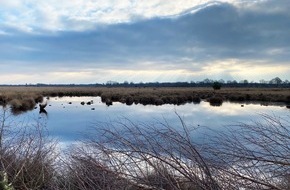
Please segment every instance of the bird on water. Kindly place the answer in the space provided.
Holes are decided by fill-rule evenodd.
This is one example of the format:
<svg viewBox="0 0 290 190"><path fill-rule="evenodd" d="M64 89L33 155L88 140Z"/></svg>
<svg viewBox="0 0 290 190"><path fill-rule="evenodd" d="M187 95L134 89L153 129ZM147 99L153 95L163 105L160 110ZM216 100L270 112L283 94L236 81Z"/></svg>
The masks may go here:
<svg viewBox="0 0 290 190"><path fill-rule="evenodd" d="M40 103L39 106L40 110L39 113L42 113L47 114L47 110L46 112L45 108L47 105L47 100L46 102Z"/></svg>

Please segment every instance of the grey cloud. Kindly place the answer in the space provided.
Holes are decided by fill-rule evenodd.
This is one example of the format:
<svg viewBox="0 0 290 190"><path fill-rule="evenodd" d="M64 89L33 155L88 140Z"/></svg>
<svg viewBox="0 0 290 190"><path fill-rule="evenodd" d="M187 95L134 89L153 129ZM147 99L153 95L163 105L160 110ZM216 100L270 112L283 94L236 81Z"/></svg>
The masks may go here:
<svg viewBox="0 0 290 190"><path fill-rule="evenodd" d="M262 8L256 7L250 9L238 8L226 3L219 3L205 8L193 14L182 14L173 18L156 18L148 20L140 20L133 23L126 23L103 26L98 26L93 30L82 32L65 32L41 34L36 35L32 34L14 31L13 35L0 36L0 51L1 49L0 61L21 61L31 66L44 67L87 67L94 68L127 67L135 68L137 62L148 61L158 62L158 63L172 65L176 67L184 67L182 60L186 58L196 63L203 63L216 60L232 58L236 59L263 60L267 60L270 62L285 62L287 65L289 60L290 40L290 15L285 8L277 9L274 11L262 11ZM276 1L270 1L265 4L257 4L265 7L270 5L283 6L283 4L275 4Z"/></svg>

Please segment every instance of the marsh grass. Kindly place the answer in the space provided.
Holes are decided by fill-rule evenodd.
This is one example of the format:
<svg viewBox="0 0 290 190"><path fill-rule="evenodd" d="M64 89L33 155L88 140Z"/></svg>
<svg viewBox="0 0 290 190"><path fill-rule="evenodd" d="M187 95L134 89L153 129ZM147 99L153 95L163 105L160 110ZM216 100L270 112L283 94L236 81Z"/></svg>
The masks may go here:
<svg viewBox="0 0 290 190"><path fill-rule="evenodd" d="M208 100L211 106L221 106L223 102L223 98L220 96L214 96L208 99Z"/></svg>
<svg viewBox="0 0 290 190"><path fill-rule="evenodd" d="M37 104L43 101L43 97L41 94L32 92L28 92L22 91L24 92L12 91L0 91L0 105L4 106L10 106L11 108L12 113L17 114L30 110L34 109Z"/></svg>
<svg viewBox="0 0 290 190"><path fill-rule="evenodd" d="M107 104L109 106L113 104L113 102L120 102L129 105L135 104L152 105L174 104L179 105L187 103L199 103L203 100L208 101L213 105L221 105L222 101L240 102L251 101L274 102L281 102L286 104L290 104L290 89L282 88L223 88L217 91L216 91L211 88L199 88L179 87L181 88L174 87L170 88L166 87L153 88L147 87L114 87L110 88L106 87L0 87L0 105L6 106L7 105L12 107L12 111L15 113L33 109L36 105L38 103L42 102L43 97L84 96L100 96L103 103Z"/></svg>

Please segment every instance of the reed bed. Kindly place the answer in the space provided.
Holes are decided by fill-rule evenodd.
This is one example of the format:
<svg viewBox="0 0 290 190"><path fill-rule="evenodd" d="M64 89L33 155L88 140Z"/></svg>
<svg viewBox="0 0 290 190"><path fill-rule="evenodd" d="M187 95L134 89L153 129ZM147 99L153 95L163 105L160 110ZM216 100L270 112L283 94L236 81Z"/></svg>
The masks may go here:
<svg viewBox="0 0 290 190"><path fill-rule="evenodd" d="M223 88L219 90L214 90L211 88L201 88L179 87L160 87L156 88L148 87L23 87L14 87L0 87L0 105L10 105L15 110L25 111L31 109L38 103L42 101L44 97L82 96L100 96L103 103L111 105L115 102L120 102L129 105L135 104L152 105L174 104L179 105L187 103L198 103L202 100L208 101L213 105L221 105L223 101L240 102L251 101L274 102L280 102L290 105L290 88Z"/></svg>

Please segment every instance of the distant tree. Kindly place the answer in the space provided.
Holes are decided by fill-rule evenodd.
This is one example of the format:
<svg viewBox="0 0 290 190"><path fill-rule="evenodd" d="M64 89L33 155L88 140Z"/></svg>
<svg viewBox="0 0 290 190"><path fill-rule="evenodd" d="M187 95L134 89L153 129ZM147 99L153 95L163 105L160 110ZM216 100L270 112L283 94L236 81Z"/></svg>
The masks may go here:
<svg viewBox="0 0 290 190"><path fill-rule="evenodd" d="M215 81L212 86L214 90L218 90L221 89L221 85L222 86L220 82Z"/></svg>
<svg viewBox="0 0 290 190"><path fill-rule="evenodd" d="M245 79L245 80L240 81L240 83L244 84L248 84L249 83L248 80Z"/></svg>
<svg viewBox="0 0 290 190"><path fill-rule="evenodd" d="M261 79L260 82L262 84L268 84L266 83L268 82L263 79Z"/></svg>
<svg viewBox="0 0 290 190"><path fill-rule="evenodd" d="M114 81L108 81L107 80L106 85L115 85L120 84L118 82Z"/></svg>
<svg viewBox="0 0 290 190"><path fill-rule="evenodd" d="M213 83L213 80L207 78L202 81L207 84Z"/></svg>
<svg viewBox="0 0 290 190"><path fill-rule="evenodd" d="M278 77L273 78L272 81L271 79L269 83L271 84L275 84L278 85L282 83L282 80Z"/></svg>

